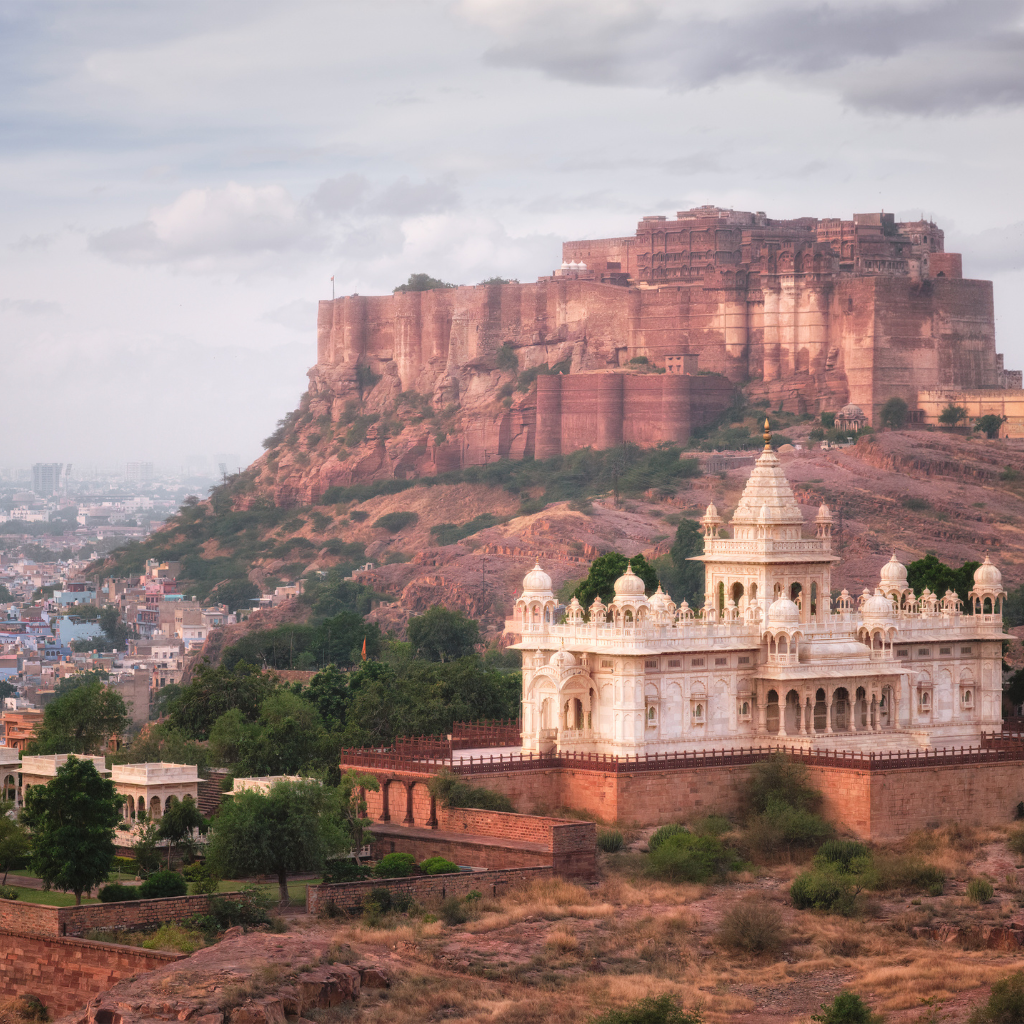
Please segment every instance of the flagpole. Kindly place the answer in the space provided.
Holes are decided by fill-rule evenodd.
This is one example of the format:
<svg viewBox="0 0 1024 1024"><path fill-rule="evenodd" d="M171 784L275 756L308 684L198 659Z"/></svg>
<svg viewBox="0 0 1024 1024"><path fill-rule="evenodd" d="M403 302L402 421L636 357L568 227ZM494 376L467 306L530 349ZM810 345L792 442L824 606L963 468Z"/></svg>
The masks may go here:
<svg viewBox="0 0 1024 1024"><path fill-rule="evenodd" d="M334 275L331 276L332 292L332 303L335 299L335 279Z"/></svg>

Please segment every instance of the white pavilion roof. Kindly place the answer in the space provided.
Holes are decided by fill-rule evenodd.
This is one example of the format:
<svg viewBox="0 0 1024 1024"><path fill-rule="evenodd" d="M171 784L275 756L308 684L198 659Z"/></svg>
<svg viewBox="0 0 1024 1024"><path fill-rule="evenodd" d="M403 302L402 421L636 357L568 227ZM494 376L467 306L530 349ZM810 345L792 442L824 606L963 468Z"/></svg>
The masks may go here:
<svg viewBox="0 0 1024 1024"><path fill-rule="evenodd" d="M783 471L778 455L767 447L758 459L745 487L731 523L754 525L761 521L762 507L767 509L767 522L803 525L803 518L791 487Z"/></svg>

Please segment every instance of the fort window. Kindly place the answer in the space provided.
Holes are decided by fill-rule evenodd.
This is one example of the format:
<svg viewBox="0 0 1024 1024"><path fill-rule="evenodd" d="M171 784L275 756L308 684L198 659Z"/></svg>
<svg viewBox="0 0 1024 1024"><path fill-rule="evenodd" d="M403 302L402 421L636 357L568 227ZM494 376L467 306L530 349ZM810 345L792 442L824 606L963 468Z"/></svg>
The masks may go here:
<svg viewBox="0 0 1024 1024"><path fill-rule="evenodd" d="M645 669L653 669L657 671L659 664L657 659L649 659L645 661Z"/></svg>
<svg viewBox="0 0 1024 1024"><path fill-rule="evenodd" d="M905 649L898 649L896 653L898 657L902 658L909 657L909 650Z"/></svg>
<svg viewBox="0 0 1024 1024"><path fill-rule="evenodd" d="M940 647L939 652L940 656L943 655L951 655L951 647Z"/></svg>
<svg viewBox="0 0 1024 1024"><path fill-rule="evenodd" d="M735 582L732 586L731 591L731 596L734 603L738 606L744 594L744 588L743 584L739 582Z"/></svg>
<svg viewBox="0 0 1024 1024"><path fill-rule="evenodd" d="M972 706L973 702L972 689L964 689L962 696L962 702L965 707Z"/></svg>
<svg viewBox="0 0 1024 1024"><path fill-rule="evenodd" d="M610 669L613 668L613 661L606 659L601 661L601 667Z"/></svg>
<svg viewBox="0 0 1024 1024"><path fill-rule="evenodd" d="M667 664L669 668L679 668L681 665L681 659L670 659Z"/></svg>
<svg viewBox="0 0 1024 1024"><path fill-rule="evenodd" d="M930 657L930 648L919 648L916 654L920 657Z"/></svg>
<svg viewBox="0 0 1024 1024"><path fill-rule="evenodd" d="M728 657L715 657L715 666L728 666Z"/></svg>
<svg viewBox="0 0 1024 1024"><path fill-rule="evenodd" d="M703 719L703 705L698 703L695 708L694 715L694 719Z"/></svg>
<svg viewBox="0 0 1024 1024"><path fill-rule="evenodd" d="M972 653L972 646L965 646L960 648L961 655L968 655Z"/></svg>
<svg viewBox="0 0 1024 1024"><path fill-rule="evenodd" d="M691 658L691 667L704 667L705 663L705 658Z"/></svg>
<svg viewBox="0 0 1024 1024"><path fill-rule="evenodd" d="M738 659L738 665L750 665L750 656L740 656Z"/></svg>

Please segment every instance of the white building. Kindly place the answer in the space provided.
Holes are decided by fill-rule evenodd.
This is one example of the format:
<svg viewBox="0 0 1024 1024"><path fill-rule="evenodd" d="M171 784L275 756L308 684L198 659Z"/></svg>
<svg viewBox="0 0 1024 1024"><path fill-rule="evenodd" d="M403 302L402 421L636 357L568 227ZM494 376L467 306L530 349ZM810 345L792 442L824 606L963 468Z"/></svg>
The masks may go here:
<svg viewBox="0 0 1024 1024"><path fill-rule="evenodd" d="M182 800L188 795L197 801L199 779L197 766L172 763L158 762L120 765L114 765L111 771L111 778L118 793L126 798L122 810L125 821L133 821L141 812L146 812L152 818L159 818L171 803Z"/></svg>
<svg viewBox="0 0 1024 1024"><path fill-rule="evenodd" d="M907 583L907 570L894 557L882 567L878 587L854 599L844 590L834 605L831 599L832 517L826 505L819 507L812 537L804 537L802 514L766 432L766 442L731 521L732 537L719 537L723 521L712 504L704 515L706 600L702 610L676 605L660 589L648 599L642 580L629 570L615 582L615 597L607 607L598 599L586 610L573 598L562 620L549 576L537 565L527 576L506 631L519 636L523 659L523 749L529 751L580 751L627 756L775 743L860 750L978 744L980 733L1001 728L1002 580L998 569L987 559L977 571L968 615L954 593L915 595Z"/></svg>

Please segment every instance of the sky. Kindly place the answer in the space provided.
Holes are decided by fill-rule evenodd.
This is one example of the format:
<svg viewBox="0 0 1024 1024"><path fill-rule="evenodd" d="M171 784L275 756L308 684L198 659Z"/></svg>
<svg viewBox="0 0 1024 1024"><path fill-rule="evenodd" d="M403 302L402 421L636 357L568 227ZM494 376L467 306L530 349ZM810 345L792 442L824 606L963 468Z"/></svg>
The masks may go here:
<svg viewBox="0 0 1024 1024"><path fill-rule="evenodd" d="M383 295L416 271L464 284L497 275L530 281L558 266L562 239L632 234L640 217L707 203L787 217L836 217L883 209L904 216L931 215L945 231L947 250L964 252L964 275L994 280L997 345L1010 368L1024 368L1024 129L1024 0L911 0L822 2L766 0L434 0L350 2L0 0L0 414L8 466L50 460L109 469L143 459L168 472L231 452L247 465L281 416L296 406L316 357L316 303L332 292Z"/></svg>

